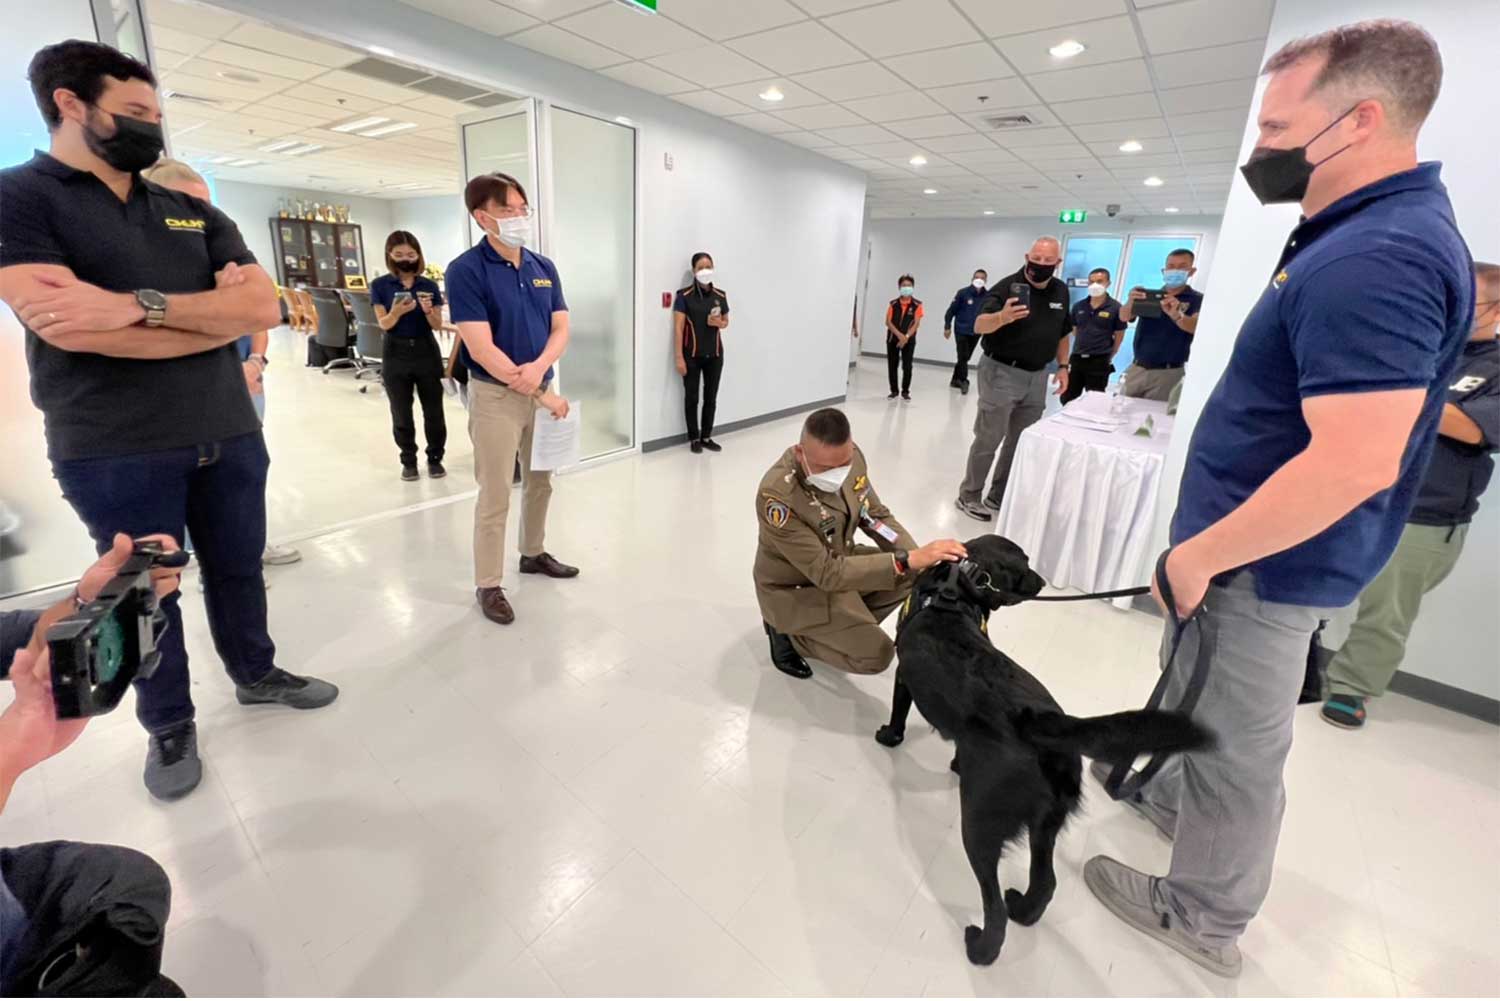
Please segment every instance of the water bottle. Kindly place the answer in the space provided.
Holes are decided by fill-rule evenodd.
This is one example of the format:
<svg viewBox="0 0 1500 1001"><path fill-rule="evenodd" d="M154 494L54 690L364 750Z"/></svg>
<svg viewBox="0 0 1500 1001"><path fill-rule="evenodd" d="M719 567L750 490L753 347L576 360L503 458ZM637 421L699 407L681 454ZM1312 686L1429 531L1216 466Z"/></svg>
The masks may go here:
<svg viewBox="0 0 1500 1001"><path fill-rule="evenodd" d="M1122 415L1124 410L1126 379L1127 374L1123 372L1112 388L1112 398L1110 404L1110 412L1114 415Z"/></svg>

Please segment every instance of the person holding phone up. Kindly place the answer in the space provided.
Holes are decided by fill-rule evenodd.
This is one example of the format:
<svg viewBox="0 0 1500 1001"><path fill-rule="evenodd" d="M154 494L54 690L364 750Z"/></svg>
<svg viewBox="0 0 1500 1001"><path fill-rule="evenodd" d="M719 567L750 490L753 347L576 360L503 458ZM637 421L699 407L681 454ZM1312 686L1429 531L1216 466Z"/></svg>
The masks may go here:
<svg viewBox="0 0 1500 1001"><path fill-rule="evenodd" d="M690 448L693 453L722 451L722 447L712 439L718 391L723 367L722 331L729 326L729 305L726 293L714 284L714 261L708 253L700 251L693 255L690 262L694 275L693 283L677 292L673 306L676 350L676 367L684 382L684 408ZM699 392L700 380L702 385L702 418L699 424Z"/></svg>
<svg viewBox="0 0 1500 1001"><path fill-rule="evenodd" d="M1134 287L1119 313L1119 319L1127 324L1135 321L1134 360L1124 376L1124 395L1167 402L1173 390L1183 379L1204 296L1188 284L1196 269L1194 251L1180 247L1169 253L1162 270L1163 286L1160 291Z"/></svg>
<svg viewBox="0 0 1500 1001"><path fill-rule="evenodd" d="M433 331L442 328L442 294L436 282L424 276L425 262L418 239L408 231L396 230L386 240L386 259L389 273L374 279L369 288L375 314L384 333L381 372L391 411L393 437L400 452L401 480L412 481L419 479L413 400L414 389L423 410L429 478L446 477L443 461L447 434L443 405L444 360Z"/></svg>
<svg viewBox="0 0 1500 1001"><path fill-rule="evenodd" d="M995 282L973 325L984 352L978 367L979 399L967 469L955 506L974 519L988 523L1001 506L1020 433L1043 417L1050 361L1058 364L1058 393L1068 392L1070 334L1073 330L1067 286L1053 274L1061 260L1061 246L1055 236L1038 237L1028 252L1022 269Z"/></svg>

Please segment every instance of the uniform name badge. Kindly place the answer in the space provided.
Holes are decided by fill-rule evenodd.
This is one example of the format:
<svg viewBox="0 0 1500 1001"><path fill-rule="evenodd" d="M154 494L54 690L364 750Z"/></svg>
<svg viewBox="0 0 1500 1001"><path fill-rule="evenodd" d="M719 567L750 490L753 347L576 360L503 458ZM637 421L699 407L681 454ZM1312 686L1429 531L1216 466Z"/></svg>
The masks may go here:
<svg viewBox="0 0 1500 1001"><path fill-rule="evenodd" d="M891 543L897 542L899 537L896 532L881 520L873 519L866 511L862 516L864 521L868 528L880 537Z"/></svg>

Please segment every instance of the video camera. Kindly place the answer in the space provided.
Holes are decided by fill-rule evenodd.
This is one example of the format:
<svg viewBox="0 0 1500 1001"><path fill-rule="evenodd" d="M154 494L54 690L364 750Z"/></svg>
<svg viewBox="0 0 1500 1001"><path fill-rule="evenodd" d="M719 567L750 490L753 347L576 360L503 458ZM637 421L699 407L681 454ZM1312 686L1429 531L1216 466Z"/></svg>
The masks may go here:
<svg viewBox="0 0 1500 1001"><path fill-rule="evenodd" d="M157 567L179 568L188 564L189 554L181 551L166 553L158 542L136 541L133 552L94 600L50 627L46 636L50 657L53 696L58 719L82 718L105 714L116 707L133 680L151 677L161 660L157 648L167 626L150 573Z"/></svg>

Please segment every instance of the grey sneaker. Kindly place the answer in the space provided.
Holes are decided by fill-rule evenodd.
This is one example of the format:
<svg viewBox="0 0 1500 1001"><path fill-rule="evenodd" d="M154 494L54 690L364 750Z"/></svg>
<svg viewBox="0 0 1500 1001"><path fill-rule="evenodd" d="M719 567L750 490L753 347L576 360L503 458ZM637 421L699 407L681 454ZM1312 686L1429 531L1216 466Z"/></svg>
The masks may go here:
<svg viewBox="0 0 1500 1001"><path fill-rule="evenodd" d="M983 500L982 503L985 508L998 513L1001 508L1001 503L986 496Z"/></svg>
<svg viewBox="0 0 1500 1001"><path fill-rule="evenodd" d="M1175 834L1175 818L1142 798L1140 794L1118 801L1128 807L1140 817L1148 821L1162 838L1169 842L1173 841ZM1089 772L1102 788L1107 783L1112 767L1109 763L1096 760L1089 765ZM1131 779L1137 774L1132 768L1126 778Z"/></svg>
<svg viewBox="0 0 1500 1001"><path fill-rule="evenodd" d="M326 706L336 700L340 692L335 685L318 679L293 675L278 668L274 668L261 682L253 686L236 686L236 698L241 705L278 704L301 710L315 709Z"/></svg>
<svg viewBox="0 0 1500 1001"><path fill-rule="evenodd" d="M981 505L959 498L955 502L955 507L968 516L982 522L990 522L993 518L991 512Z"/></svg>
<svg viewBox="0 0 1500 1001"><path fill-rule="evenodd" d="M202 764L197 752L196 728L192 720L150 735L144 771L144 784L153 797L168 801L178 799L193 791L200 783L202 776Z"/></svg>
<svg viewBox="0 0 1500 1001"><path fill-rule="evenodd" d="M1227 978L1236 978L1242 970L1242 956L1236 944L1215 948L1202 945L1181 928L1172 914L1156 905L1155 879L1106 856L1095 856L1084 865L1085 884L1106 908L1122 921L1175 950L1216 975Z"/></svg>

